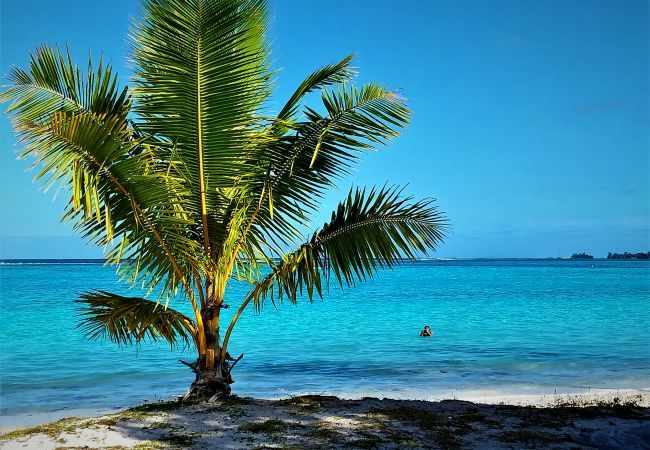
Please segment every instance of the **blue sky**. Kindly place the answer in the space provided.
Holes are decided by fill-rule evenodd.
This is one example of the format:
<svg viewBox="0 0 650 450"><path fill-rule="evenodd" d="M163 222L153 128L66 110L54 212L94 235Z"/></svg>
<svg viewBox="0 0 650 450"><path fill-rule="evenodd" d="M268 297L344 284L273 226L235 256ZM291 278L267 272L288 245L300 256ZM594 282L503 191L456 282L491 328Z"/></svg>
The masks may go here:
<svg viewBox="0 0 650 450"><path fill-rule="evenodd" d="M369 155L358 167L357 173L328 196L321 220L351 186L391 183L408 184L408 192L418 197L435 196L454 227L437 257L531 257L564 256L580 250L604 257L608 251L646 251L650 249L649 60L648 2L644 1L432 1L409 2L398 7L395 1L347 1L309 2L284 0L270 3L273 19L270 32L274 66L280 69L275 98L278 103L313 69L354 52L360 81L379 81L406 96L413 111L412 124L395 144ZM4 76L12 65L25 66L29 52L41 43L68 45L81 64L86 60L88 50L113 62L125 84L129 79L127 34L130 18L138 13L135 0L114 0L109 2L26 0L1 2L1 69ZM59 221L65 198L37 190L27 160L15 161L14 137L4 115L0 124L0 209L0 258L101 257L101 250L87 246Z"/></svg>

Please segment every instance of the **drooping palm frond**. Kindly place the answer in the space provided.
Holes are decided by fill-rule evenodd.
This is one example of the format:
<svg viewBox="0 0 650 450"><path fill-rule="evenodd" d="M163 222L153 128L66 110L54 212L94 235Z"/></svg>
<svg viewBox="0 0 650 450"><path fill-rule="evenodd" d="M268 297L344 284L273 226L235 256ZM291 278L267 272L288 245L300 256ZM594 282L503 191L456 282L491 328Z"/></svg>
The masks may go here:
<svg viewBox="0 0 650 450"><path fill-rule="evenodd" d="M260 308L264 297L276 294L279 299L285 296L294 303L305 288L309 299L313 298L314 293L322 294L323 286L327 285L332 274L341 286L349 286L373 276L378 269L390 267L404 259L414 259L418 254L425 255L442 241L447 227L447 221L433 204L433 200L413 201L411 197L403 197L401 189L385 187L368 191L364 189L351 190L347 197L332 214L331 220L313 234L309 242L304 244L295 252L287 254L256 287L253 292L256 308Z"/></svg>
<svg viewBox="0 0 650 450"><path fill-rule="evenodd" d="M137 344L145 340L157 341L165 339L172 347L180 344L189 345L194 342L196 330L194 322L182 313L166 307L158 303L141 298L131 297L126 297L104 291L99 290L83 294L77 302L84 305L81 312L82 320L78 327L82 328L89 339L107 339L118 344Z"/></svg>
<svg viewBox="0 0 650 450"><path fill-rule="evenodd" d="M144 132L165 138L172 144L186 167L193 200L190 207L202 237L206 252L215 236L224 236L223 215L228 206L222 190L230 188L238 178L248 175L250 168L246 155L255 136L262 103L270 91L270 76L267 61L268 54L265 36L267 13L265 3L260 0L144 0L143 16L133 30L133 59L136 64L134 82L135 109L139 115L137 124Z"/></svg>

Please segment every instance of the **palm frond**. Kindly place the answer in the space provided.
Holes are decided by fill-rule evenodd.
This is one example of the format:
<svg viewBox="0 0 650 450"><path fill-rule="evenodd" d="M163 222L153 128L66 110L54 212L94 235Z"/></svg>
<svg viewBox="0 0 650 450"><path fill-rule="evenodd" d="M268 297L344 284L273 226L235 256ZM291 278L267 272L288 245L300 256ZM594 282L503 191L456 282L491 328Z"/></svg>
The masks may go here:
<svg viewBox="0 0 650 450"><path fill-rule="evenodd" d="M333 274L340 286L349 286L372 277L377 270L399 264L402 260L415 258L418 252L425 255L441 242L448 227L447 220L430 199L414 202L411 197L402 196L402 189L385 187L378 190L373 188L368 192L364 189L351 190L345 201L341 202L332 214L331 220L313 234L310 240L299 247L296 251L286 254L279 263L274 264L269 260L270 270L266 276L256 283L234 315L225 333L222 349L222 359L226 355L228 343L234 326L251 301L259 313L266 299L281 301L285 298L295 304L301 294L306 293L311 302L316 295L322 297L324 289L328 287Z"/></svg>
<svg viewBox="0 0 650 450"><path fill-rule="evenodd" d="M429 199L415 202L409 197L403 197L401 189L385 187L368 191L360 189L351 190L347 197L332 214L331 220L313 234L310 240L299 247L297 251L287 254L279 264L272 266L271 271L252 291L251 296L258 311L266 297L281 299L286 296L291 302L296 302L299 295L305 290L310 300L317 294L322 297L323 288L329 284L332 274L340 286L349 286L372 277L378 269L391 267L404 259L413 259L434 249L443 239L447 226L447 221Z"/></svg>
<svg viewBox="0 0 650 450"><path fill-rule="evenodd" d="M190 207L206 250L215 235L223 236L225 231L217 229L223 222L223 215L228 206L221 190L230 188L239 177L247 175L250 168L246 157L250 141L254 140L262 103L270 91L270 75L267 62L268 51L264 33L267 23L267 8L263 0L145 0L142 17L133 30L133 59L136 64L134 94L139 127L146 133L162 137L172 144L186 167L193 200Z"/></svg>
<svg viewBox="0 0 650 450"><path fill-rule="evenodd" d="M300 225L308 221L312 213L318 210L320 201L326 190L345 175L349 174L352 166L365 151L372 150L396 137L401 129L408 123L410 112L401 97L375 84L368 84L358 88L344 84L329 92L323 92L322 97L327 114L322 115L307 107L307 121L297 126L295 135L285 136L266 148L267 168L252 190L260 196L249 207L252 225L251 232L260 241L277 241L276 250L295 242L301 231Z"/></svg>
<svg viewBox="0 0 650 450"><path fill-rule="evenodd" d="M81 312L82 319L78 327L82 328L89 339L107 339L120 345L131 344L137 344L146 340L154 341L165 340L173 347L180 344L189 345L194 342L196 327L192 320L183 314L170 308L165 307L159 303L136 297L126 297L100 290L84 293L77 302L83 304Z"/></svg>
<svg viewBox="0 0 650 450"><path fill-rule="evenodd" d="M10 103L7 111L17 124L23 121L31 123L46 123L58 112L93 113L119 119L124 122L131 107L131 99L126 88L119 89L117 83L117 75L113 73L111 65L106 65L100 60L96 67L89 56L86 71L82 70L72 63L70 53L66 50L64 54L57 48L41 46L30 57L30 70L26 71L17 67L12 68L8 77L10 85L0 96L0 101Z"/></svg>
<svg viewBox="0 0 650 450"><path fill-rule="evenodd" d="M13 84L3 94L3 100L10 102L8 113L18 134L23 151L20 157L31 156L40 170L36 176L47 188L59 183L70 196L63 219L72 223L74 229L90 242L108 248L108 262L116 264L125 258L128 262L120 266L120 273L131 282L144 281L151 290L159 283L164 283L162 295L169 297L182 282L188 292L192 290L183 278L187 267L200 267L202 252L187 229L191 222L187 208L190 197L173 157L162 159L157 150L156 141L134 129L127 117L131 101L125 90L120 91L110 67L100 64L94 71L92 62L88 63L88 71L82 71L71 62L70 57L53 48L43 47L32 56L29 73L15 68L12 77ZM116 240L120 245L111 246Z"/></svg>
<svg viewBox="0 0 650 450"><path fill-rule="evenodd" d="M327 65L309 75L298 87L277 115L277 121L281 124L292 119L297 113L300 106L300 102L305 95L315 90L322 89L333 84L344 83L350 81L355 74L350 68L350 64L353 55L349 55L337 63ZM287 131L286 127L280 127L279 132Z"/></svg>

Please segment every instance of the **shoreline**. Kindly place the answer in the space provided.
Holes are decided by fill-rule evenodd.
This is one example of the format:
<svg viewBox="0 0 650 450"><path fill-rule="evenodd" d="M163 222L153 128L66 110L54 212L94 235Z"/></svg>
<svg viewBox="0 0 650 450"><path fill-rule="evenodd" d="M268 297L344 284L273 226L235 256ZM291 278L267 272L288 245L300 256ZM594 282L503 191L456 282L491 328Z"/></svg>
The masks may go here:
<svg viewBox="0 0 650 450"><path fill-rule="evenodd" d="M273 400L233 397L221 403L205 404L181 404L175 401L146 403L140 406L94 417L62 419L56 422L8 432L0 436L0 449L34 448L49 449L87 446L91 448L223 448L280 447L285 444L303 448L372 448L376 446L383 448L425 447L462 448L479 443L484 448L530 445L540 448L586 448L593 445L614 448L648 448L650 444L650 392L643 390L600 390L589 394L541 396L484 396L474 402L458 398L435 401L378 398L342 399L333 396L309 395Z"/></svg>

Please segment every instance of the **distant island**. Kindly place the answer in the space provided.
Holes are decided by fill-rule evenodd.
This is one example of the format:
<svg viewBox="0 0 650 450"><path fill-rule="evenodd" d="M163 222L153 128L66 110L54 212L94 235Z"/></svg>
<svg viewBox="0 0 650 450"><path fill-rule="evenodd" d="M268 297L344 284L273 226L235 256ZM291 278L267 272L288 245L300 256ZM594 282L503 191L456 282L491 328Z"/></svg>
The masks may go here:
<svg viewBox="0 0 650 450"><path fill-rule="evenodd" d="M572 253L571 259L593 259L595 258L591 255L584 253L574 253L573 255Z"/></svg>
<svg viewBox="0 0 650 450"><path fill-rule="evenodd" d="M633 253L625 252L621 254L619 253L615 253L609 252L606 259L627 259L650 260L650 251L645 253L642 252L638 253Z"/></svg>

